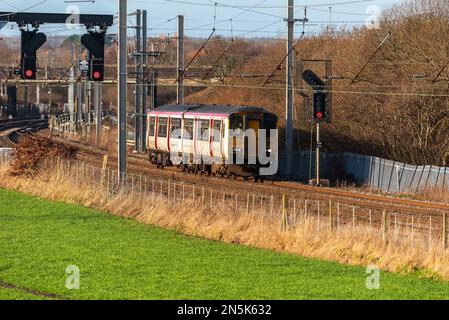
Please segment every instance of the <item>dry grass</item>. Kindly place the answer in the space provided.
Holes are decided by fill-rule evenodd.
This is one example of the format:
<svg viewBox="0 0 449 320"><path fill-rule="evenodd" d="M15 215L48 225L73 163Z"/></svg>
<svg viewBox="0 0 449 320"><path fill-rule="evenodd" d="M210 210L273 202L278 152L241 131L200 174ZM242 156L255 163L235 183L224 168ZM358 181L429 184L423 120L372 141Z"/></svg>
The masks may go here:
<svg viewBox="0 0 449 320"><path fill-rule="evenodd" d="M249 214L224 207L211 209L202 207L192 201L178 202L176 206L170 205L165 197L133 194L126 192L115 194L108 192L96 181L78 177L73 170L59 166L53 170L44 170L32 179L10 176L7 165L0 169L0 186L16 190L48 199L74 203L106 211L119 216L135 219L143 223L180 232L184 234L220 241L261 248L308 257L335 261L352 265L363 265L374 264L386 271L405 272L419 272L426 277L434 277L449 280L449 254L443 252L439 241L427 243L415 235L414 245L410 246L410 239L403 236L396 241L383 242L379 232L360 225L354 230L349 226L341 226L338 232L331 232L328 224L322 220L319 225L315 217L311 217L282 232L280 219L273 220L259 214Z"/></svg>

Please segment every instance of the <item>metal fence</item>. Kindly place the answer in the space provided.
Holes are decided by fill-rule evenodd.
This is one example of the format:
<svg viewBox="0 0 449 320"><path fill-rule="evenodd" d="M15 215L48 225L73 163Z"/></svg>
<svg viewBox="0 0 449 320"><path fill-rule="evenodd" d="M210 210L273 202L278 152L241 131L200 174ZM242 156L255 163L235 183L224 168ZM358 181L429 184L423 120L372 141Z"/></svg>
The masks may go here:
<svg viewBox="0 0 449 320"><path fill-rule="evenodd" d="M335 199L321 200L310 199L305 195L292 196L288 197L277 194L254 192L250 190L238 190L226 186L218 188L176 180L155 179L146 174L128 173L122 184L118 184L117 171L106 166L102 167L81 161L70 161L58 159L47 159L44 165L52 170L46 171L62 175L81 189L87 183L103 194L106 202L118 196L131 196L144 203L151 204L161 200L174 208L194 205L207 211L218 209L236 216L243 215L252 215L270 223L281 230L307 230L319 236L340 235L349 236L356 233L369 236L376 241L387 244L397 244L413 251L420 247L429 250L435 248L447 249L447 214L406 212L406 210L382 209L372 209L355 204L341 203ZM10 158L0 156L0 165L8 164Z"/></svg>
<svg viewBox="0 0 449 320"><path fill-rule="evenodd" d="M331 153L323 153L321 156L321 172L323 178L329 178L334 181L338 180L343 181L353 182L359 185L390 193L416 193L423 190L436 189L449 191L449 168L445 167L429 166L415 166L371 156L367 156L350 153L343 153L339 154ZM315 177L315 153L303 152L298 152L294 154L293 166L293 179L305 181ZM285 166L285 153L280 156L279 174L286 177Z"/></svg>
<svg viewBox="0 0 449 320"><path fill-rule="evenodd" d="M0 147L0 163L4 164L9 162L11 160L12 154L13 149L11 148L6 148Z"/></svg>

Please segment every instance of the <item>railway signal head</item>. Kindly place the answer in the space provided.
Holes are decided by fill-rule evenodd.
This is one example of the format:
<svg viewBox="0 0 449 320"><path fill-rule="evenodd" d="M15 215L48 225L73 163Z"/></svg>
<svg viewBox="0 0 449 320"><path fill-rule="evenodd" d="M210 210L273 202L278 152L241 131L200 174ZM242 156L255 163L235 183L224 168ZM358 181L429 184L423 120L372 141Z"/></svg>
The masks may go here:
<svg viewBox="0 0 449 320"><path fill-rule="evenodd" d="M36 73L37 69L36 58L32 56L28 56L26 53L22 59L22 66L21 70L22 70L21 78L24 79L28 80L32 80L36 79Z"/></svg>
<svg viewBox="0 0 449 320"><path fill-rule="evenodd" d="M313 116L315 121L325 121L327 118L327 97L325 93L323 92L316 92L314 93L313 106Z"/></svg>
<svg viewBox="0 0 449 320"><path fill-rule="evenodd" d="M325 85L324 81L317 76L313 71L309 70L305 70L303 73L303 78L307 84L311 86L313 90L313 119L316 121L326 121L328 116L327 110L328 104L328 95L325 91Z"/></svg>
<svg viewBox="0 0 449 320"><path fill-rule="evenodd" d="M46 42L46 38L45 34L34 31L22 31L21 48L21 78L23 79L32 80L36 79L37 71L37 52L40 47Z"/></svg>
<svg viewBox="0 0 449 320"><path fill-rule="evenodd" d="M99 82L104 80L104 57L105 37L105 33L101 32L92 32L82 36L81 39L82 44L88 49L89 53L89 62L90 60L89 69L89 80Z"/></svg>

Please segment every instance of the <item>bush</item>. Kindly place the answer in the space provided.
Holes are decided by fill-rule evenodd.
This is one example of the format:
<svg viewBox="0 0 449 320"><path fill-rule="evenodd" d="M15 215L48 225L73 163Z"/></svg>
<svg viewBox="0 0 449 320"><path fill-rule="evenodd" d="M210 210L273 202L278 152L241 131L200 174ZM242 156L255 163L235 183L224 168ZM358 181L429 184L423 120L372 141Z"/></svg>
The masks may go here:
<svg viewBox="0 0 449 320"><path fill-rule="evenodd" d="M10 172L12 175L19 176L27 175L32 177L40 167L46 158L52 158L75 159L78 151L78 147L71 146L63 143L57 142L45 137L33 135L29 135L22 138L13 152L13 159Z"/></svg>

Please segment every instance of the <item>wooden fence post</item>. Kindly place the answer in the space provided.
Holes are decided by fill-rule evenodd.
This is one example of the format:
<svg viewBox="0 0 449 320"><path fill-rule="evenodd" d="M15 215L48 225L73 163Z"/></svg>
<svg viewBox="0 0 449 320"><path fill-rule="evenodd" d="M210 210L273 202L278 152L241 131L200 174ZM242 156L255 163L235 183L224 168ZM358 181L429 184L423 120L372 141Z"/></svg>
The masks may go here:
<svg viewBox="0 0 449 320"><path fill-rule="evenodd" d="M283 195L282 200L282 216L281 227L284 232L287 228L287 220L286 201L286 197L287 196Z"/></svg>
<svg viewBox="0 0 449 320"><path fill-rule="evenodd" d="M337 234L339 234L340 222L340 204L341 203L337 202Z"/></svg>
<svg viewBox="0 0 449 320"><path fill-rule="evenodd" d="M252 210L251 211L253 215L255 211L255 194L253 194L252 199Z"/></svg>
<svg viewBox="0 0 449 320"><path fill-rule="evenodd" d="M309 201L305 200L304 203L304 227L306 222L307 216L307 208L308 210L307 203Z"/></svg>
<svg viewBox="0 0 449 320"><path fill-rule="evenodd" d="M214 207L213 206L213 191L214 190L210 189L210 208Z"/></svg>
<svg viewBox="0 0 449 320"><path fill-rule="evenodd" d="M332 201L333 200L329 199L329 222L331 234L333 231L333 225L332 208Z"/></svg>
<svg viewBox="0 0 449 320"><path fill-rule="evenodd" d="M448 237L447 236L447 214L445 211L443 214L443 238L442 236L443 242L443 250L446 250L447 248Z"/></svg>
<svg viewBox="0 0 449 320"><path fill-rule="evenodd" d="M355 207L353 204L352 209L352 233L356 232L355 231Z"/></svg>
<svg viewBox="0 0 449 320"><path fill-rule="evenodd" d="M386 210L383 210L382 217L382 236L384 244L387 242L387 219Z"/></svg>

